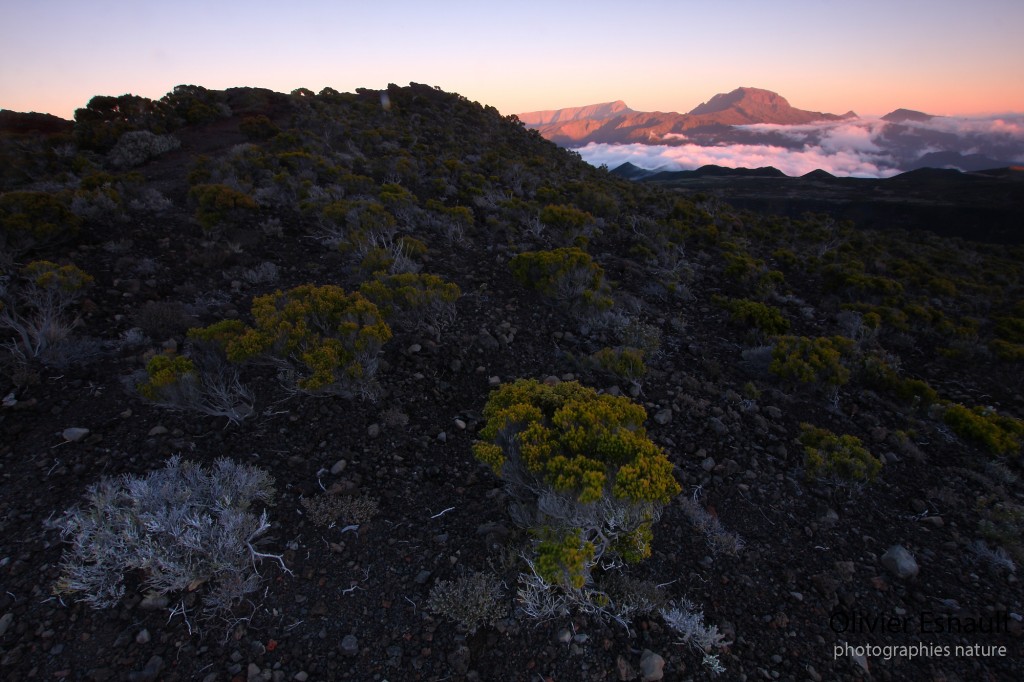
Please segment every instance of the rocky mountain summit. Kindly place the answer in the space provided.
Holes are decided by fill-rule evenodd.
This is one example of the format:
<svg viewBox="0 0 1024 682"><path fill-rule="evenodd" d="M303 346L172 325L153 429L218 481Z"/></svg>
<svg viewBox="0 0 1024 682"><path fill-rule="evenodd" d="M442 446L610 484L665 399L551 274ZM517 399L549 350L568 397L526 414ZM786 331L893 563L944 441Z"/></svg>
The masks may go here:
<svg viewBox="0 0 1024 682"><path fill-rule="evenodd" d="M764 89L741 87L731 92L717 95L707 102L702 103L686 114L671 112L639 112L628 109L623 102L549 111L524 113L517 116L529 127L536 129L546 138L566 147L580 147L592 142L619 144L638 142L650 144L663 143L690 131L713 131L729 126L768 123L786 125L857 118L853 112L841 115L807 111L792 107L784 97Z"/></svg>

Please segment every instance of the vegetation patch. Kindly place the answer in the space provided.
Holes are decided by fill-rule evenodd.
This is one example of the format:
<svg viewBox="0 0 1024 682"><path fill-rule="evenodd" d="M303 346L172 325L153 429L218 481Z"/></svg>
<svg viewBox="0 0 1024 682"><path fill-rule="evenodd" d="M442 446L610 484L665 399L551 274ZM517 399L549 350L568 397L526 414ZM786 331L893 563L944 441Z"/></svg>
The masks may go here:
<svg viewBox="0 0 1024 682"><path fill-rule="evenodd" d="M808 479L820 479L849 482L868 482L874 480L882 467L882 462L865 448L859 438L848 434L837 435L826 429L814 427L808 424L801 424L802 431L800 440L805 452L805 468Z"/></svg>
<svg viewBox="0 0 1024 682"><path fill-rule="evenodd" d="M391 338L391 330L374 304L358 293L349 293L334 285L303 285L287 291L254 298L252 304L253 327L247 327L232 319L190 332L196 338L223 344L229 361L241 362L262 356L281 363L286 371L286 382L305 392L371 396L374 391L373 379L378 365L377 357L384 343Z"/></svg>

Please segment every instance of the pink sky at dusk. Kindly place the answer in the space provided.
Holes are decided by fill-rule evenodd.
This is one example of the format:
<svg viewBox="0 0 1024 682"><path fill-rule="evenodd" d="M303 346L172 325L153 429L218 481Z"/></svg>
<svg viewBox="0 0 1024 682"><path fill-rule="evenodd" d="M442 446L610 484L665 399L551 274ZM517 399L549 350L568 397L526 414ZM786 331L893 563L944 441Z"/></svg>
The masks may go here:
<svg viewBox="0 0 1024 682"><path fill-rule="evenodd" d="M903 106L945 116L1024 111L1024 43L1018 34L1024 25L1024 3L1019 0L921 0L832 2L738 0L728 3L690 2L527 2L511 3L394 1L387 3L303 0L241 3L213 0L158 3L141 0L38 0L30 2L3 1L0 18L0 108L51 113L68 118L94 95L131 93L157 99L180 83L216 89L253 85L286 92L296 88L351 90L419 81L497 107L503 114L575 106L621 99L636 110L686 111L717 94L743 85L774 90L799 108L836 113L881 114Z"/></svg>

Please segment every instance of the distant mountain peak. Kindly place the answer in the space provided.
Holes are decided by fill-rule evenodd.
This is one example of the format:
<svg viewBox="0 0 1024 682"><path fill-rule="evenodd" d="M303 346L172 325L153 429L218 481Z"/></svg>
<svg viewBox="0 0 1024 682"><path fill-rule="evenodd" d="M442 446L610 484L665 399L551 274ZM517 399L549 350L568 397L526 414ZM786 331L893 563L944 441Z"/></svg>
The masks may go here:
<svg viewBox="0 0 1024 682"><path fill-rule="evenodd" d="M706 115L746 106L752 105L758 108L768 108L778 111L792 108L789 102L783 97L774 92L763 89L748 87L740 87L728 93L721 93L714 96L707 103L702 103L690 111L689 115Z"/></svg>
<svg viewBox="0 0 1024 682"><path fill-rule="evenodd" d="M914 122L926 122L934 118L934 116L923 112L903 108L899 108L882 117L882 119L888 122L897 123L905 122L909 121Z"/></svg>
<svg viewBox="0 0 1024 682"><path fill-rule="evenodd" d="M562 109L537 111L518 114L518 118L527 126L540 126L586 119L595 120L604 120L623 114L634 113L622 99L616 101Z"/></svg>
<svg viewBox="0 0 1024 682"><path fill-rule="evenodd" d="M631 110L621 100L583 107L518 114L519 118L526 126L537 129L546 138L564 146L581 147L591 142L617 144L631 143L652 144L675 144L693 131L704 134L737 126L760 124L798 125L821 121L837 121L857 116L852 112L840 116L833 114L802 110L791 106L785 98L771 91L752 87L741 87L730 92L717 95L686 114L674 112L643 112Z"/></svg>
<svg viewBox="0 0 1024 682"><path fill-rule="evenodd" d="M704 117L714 116L732 124L743 123L762 123L795 124L806 123L818 120L839 120L856 117L855 113L851 111L840 116L832 114L802 110L794 107L782 96L770 90L750 87L740 87L728 93L722 93L714 96L708 102L702 103L690 111L688 115Z"/></svg>

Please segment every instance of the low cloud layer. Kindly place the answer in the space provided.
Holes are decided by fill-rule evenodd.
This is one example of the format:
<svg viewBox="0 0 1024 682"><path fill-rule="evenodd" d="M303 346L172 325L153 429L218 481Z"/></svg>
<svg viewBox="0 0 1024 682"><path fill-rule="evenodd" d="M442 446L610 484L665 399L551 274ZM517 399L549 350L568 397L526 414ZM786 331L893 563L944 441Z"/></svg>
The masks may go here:
<svg viewBox="0 0 1024 682"><path fill-rule="evenodd" d="M628 162L645 169L690 170L709 164L737 168L775 167L788 175L799 176L820 168L837 176L888 177L920 165L923 155L936 152L950 152L964 156L978 155L1001 162L1024 163L1024 115L1015 115L973 119L937 117L925 122L905 122L894 124L878 119L863 119L802 125L759 124L733 127L730 132L712 139L673 134L667 135L665 145L631 144L627 145L591 144L577 150L585 160L595 165L604 164L612 168Z"/></svg>

